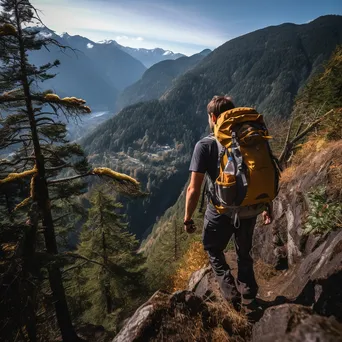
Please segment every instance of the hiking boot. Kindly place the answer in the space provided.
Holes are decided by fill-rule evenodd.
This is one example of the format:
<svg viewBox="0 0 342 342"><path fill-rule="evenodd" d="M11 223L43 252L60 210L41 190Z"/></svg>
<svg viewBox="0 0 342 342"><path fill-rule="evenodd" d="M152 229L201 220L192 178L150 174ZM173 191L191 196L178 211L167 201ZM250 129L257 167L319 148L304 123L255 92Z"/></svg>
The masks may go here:
<svg viewBox="0 0 342 342"><path fill-rule="evenodd" d="M241 309L241 298L238 296L234 297L233 297L230 301L235 310L239 312Z"/></svg>
<svg viewBox="0 0 342 342"><path fill-rule="evenodd" d="M261 317L264 311L263 307L259 304L257 300L254 298L255 299L251 299L245 300L247 299L242 299L241 312L245 314L250 322L254 322L258 321Z"/></svg>

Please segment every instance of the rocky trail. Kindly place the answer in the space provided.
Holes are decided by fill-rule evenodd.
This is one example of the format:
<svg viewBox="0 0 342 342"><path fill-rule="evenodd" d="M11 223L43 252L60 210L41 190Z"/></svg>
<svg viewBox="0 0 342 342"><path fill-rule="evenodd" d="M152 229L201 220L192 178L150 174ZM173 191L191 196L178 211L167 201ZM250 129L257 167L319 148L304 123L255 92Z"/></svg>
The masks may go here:
<svg viewBox="0 0 342 342"><path fill-rule="evenodd" d="M275 270L259 260L255 266L257 281L259 285L258 300L261 305L261 310L255 312L248 318L242 313L236 312L222 297L217 283L211 268L207 267L195 272L190 279L188 289L171 294L159 291L152 296L149 301L140 307L112 342L137 341L204 341L241 341L264 342L272 341L329 342L337 342L342 341L341 292L341 269L325 279L309 277L298 277L304 268L312 275L312 268L308 267L308 261L294 267L289 270ZM328 249L329 255L324 254L322 246L316 253L318 259L310 264L314 268L325 263L319 260L332 260L337 256L341 262L341 250L332 247ZM237 263L235 253L231 251L225 254L235 279L237 274ZM334 246L339 247L342 240L342 231L334 236Z"/></svg>
<svg viewBox="0 0 342 342"><path fill-rule="evenodd" d="M342 341L342 229L328 229L322 234L305 234L304 229L309 206L308 193L320 186L324 186L327 195L337 203L341 203L342 195L342 141L323 145L315 143L307 146L294 164L283 173L280 192L274 203L274 220L270 226L257 225L254 235L253 254L255 262L255 274L259 285L258 300L262 308L247 319L245 315L237 312L222 298L216 281L209 266L193 273L187 289L172 294L159 291L137 310L133 316L128 320L113 341L117 342L140 341L215 341L219 342L236 341L269 342L267 341L334 342ZM228 251L225 256L236 279L237 263L234 251ZM325 214L319 213L320 217Z"/></svg>

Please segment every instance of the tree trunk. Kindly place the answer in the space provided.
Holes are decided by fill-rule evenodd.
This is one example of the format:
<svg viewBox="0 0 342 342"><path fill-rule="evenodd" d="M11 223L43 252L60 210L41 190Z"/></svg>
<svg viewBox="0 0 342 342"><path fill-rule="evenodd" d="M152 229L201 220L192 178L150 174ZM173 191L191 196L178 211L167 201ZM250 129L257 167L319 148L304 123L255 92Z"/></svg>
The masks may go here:
<svg viewBox="0 0 342 342"><path fill-rule="evenodd" d="M27 77L26 60L25 47L24 47L21 24L21 20L18 7L20 2L16 1L15 6L16 25L17 25L20 54L21 79L25 97L26 111L29 118L35 157L37 172L34 197L38 204L39 210L42 216L46 249L49 254L54 255L58 254L56 239L51 211L47 184L45 176L45 170L44 157L42 154L35 120L30 88ZM53 294L57 319L61 331L62 337L64 341L79 341L73 327L65 296L61 273L58 267L52 263L49 268L49 281Z"/></svg>
<svg viewBox="0 0 342 342"><path fill-rule="evenodd" d="M177 260L178 258L178 229L176 221L173 222L174 228L174 259Z"/></svg>
<svg viewBox="0 0 342 342"><path fill-rule="evenodd" d="M105 270L105 276L104 293L106 300L106 305L107 313L110 314L113 310L113 301L111 295L110 281L108 278L108 272L109 271ZM103 255L102 255L104 267L108 267L108 259L106 243L104 228L103 216L102 207L103 203L101 202L102 198L101 197L100 204L100 223L102 231L102 243Z"/></svg>
<svg viewBox="0 0 342 342"><path fill-rule="evenodd" d="M22 290L26 304L23 310L23 314L20 316L24 316L21 322L21 326L25 326L28 337L30 342L37 342L36 319L36 288L35 283L30 280L31 276L37 276L39 272L34 265L33 260L36 250L36 244L38 221L38 214L37 209L33 203L30 209L29 214L30 220L29 225L25 231L23 247L23 273L24 281Z"/></svg>
<svg viewBox="0 0 342 342"><path fill-rule="evenodd" d="M105 275L106 273L105 279L104 292L106 300L106 305L107 313L110 314L113 310L113 303L111 295L110 282L110 281L108 278L108 272L109 271L105 270ZM103 262L106 267L108 266L108 258L106 250L105 232L102 232L102 236L103 254Z"/></svg>

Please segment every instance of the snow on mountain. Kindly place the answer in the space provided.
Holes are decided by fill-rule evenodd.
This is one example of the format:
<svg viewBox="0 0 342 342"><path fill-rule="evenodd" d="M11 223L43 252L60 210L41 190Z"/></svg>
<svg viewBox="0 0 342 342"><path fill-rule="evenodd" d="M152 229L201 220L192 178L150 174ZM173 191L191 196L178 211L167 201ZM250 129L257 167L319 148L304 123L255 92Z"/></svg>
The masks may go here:
<svg viewBox="0 0 342 342"><path fill-rule="evenodd" d="M115 46L119 48L133 57L138 60L148 68L155 64L164 60L174 60L181 57L184 57L184 55L179 53L175 53L169 50L165 50L160 48L149 49L143 48L133 48L121 45L114 40L103 40L98 42L98 44L111 45Z"/></svg>
<svg viewBox="0 0 342 342"><path fill-rule="evenodd" d="M152 49L138 48L140 49L136 48L125 47L121 46L121 49L140 61L148 68L155 64L165 60L174 60L184 56L183 54L177 53L159 48Z"/></svg>

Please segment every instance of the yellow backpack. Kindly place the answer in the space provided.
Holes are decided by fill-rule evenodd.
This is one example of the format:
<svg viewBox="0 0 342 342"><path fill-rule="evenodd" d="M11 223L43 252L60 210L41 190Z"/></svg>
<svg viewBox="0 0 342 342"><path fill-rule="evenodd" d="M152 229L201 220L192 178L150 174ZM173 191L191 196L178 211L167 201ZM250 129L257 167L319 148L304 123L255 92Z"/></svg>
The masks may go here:
<svg viewBox="0 0 342 342"><path fill-rule="evenodd" d="M277 195L280 172L277 160L273 155L270 148L268 140L271 138L265 125L262 115L252 108L235 108L220 114L214 128L214 136L217 142L219 151L218 162L219 174L214 184L209 187L209 198L219 214L228 214L234 217L234 224L239 226L239 219L256 216L264 210L266 206L270 204ZM227 163L229 163L230 173L227 173Z"/></svg>

